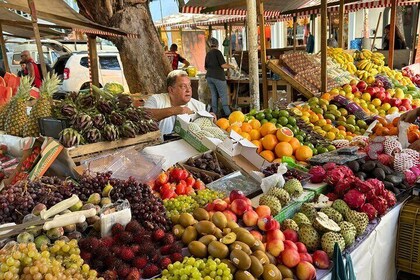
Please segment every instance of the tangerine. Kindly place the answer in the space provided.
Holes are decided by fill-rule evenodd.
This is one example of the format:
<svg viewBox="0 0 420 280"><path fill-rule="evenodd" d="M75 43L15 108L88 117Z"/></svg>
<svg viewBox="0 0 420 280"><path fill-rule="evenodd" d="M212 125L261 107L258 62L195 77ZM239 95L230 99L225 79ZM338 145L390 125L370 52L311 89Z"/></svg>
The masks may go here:
<svg viewBox="0 0 420 280"><path fill-rule="evenodd" d="M392 124L397 127L399 122L400 117L397 117L393 119Z"/></svg>
<svg viewBox="0 0 420 280"><path fill-rule="evenodd" d="M229 122L231 125L235 123L240 123L244 122L245 118L245 115L240 111L233 111L229 116Z"/></svg>
<svg viewBox="0 0 420 280"><path fill-rule="evenodd" d="M293 150L294 151L301 146L301 144L297 138L293 137L288 143L292 146Z"/></svg>
<svg viewBox="0 0 420 280"><path fill-rule="evenodd" d="M295 151L295 156L298 161L306 161L312 157L313 156L313 152L311 148L307 146L304 145L300 147Z"/></svg>
<svg viewBox="0 0 420 280"><path fill-rule="evenodd" d="M261 126L261 124L259 120L255 119L251 120L249 123L252 127L254 129L259 129Z"/></svg>
<svg viewBox="0 0 420 280"><path fill-rule="evenodd" d="M276 133L277 139L282 142L288 142L292 139L294 135L292 131L292 130L287 127L283 127L279 129L278 129Z"/></svg>
<svg viewBox="0 0 420 280"><path fill-rule="evenodd" d="M275 158L275 156L273 152L269 150L265 150L261 152L260 155L261 156L266 160L269 162L272 162Z"/></svg>
<svg viewBox="0 0 420 280"><path fill-rule="evenodd" d="M216 125L220 128L224 130L227 130L230 124L229 123L228 119L224 118L221 118L217 120Z"/></svg>
<svg viewBox="0 0 420 280"><path fill-rule="evenodd" d="M253 140L250 142L257 146L257 153L261 153L261 152L263 148L263 147L260 141L258 140Z"/></svg>
<svg viewBox="0 0 420 280"><path fill-rule="evenodd" d="M419 134L417 134L417 133L413 131L409 131L407 135L408 139L408 141L410 144L418 140L419 138Z"/></svg>
<svg viewBox="0 0 420 280"><path fill-rule="evenodd" d="M243 133L244 132L248 133L253 129L250 123L242 123L241 129Z"/></svg>
<svg viewBox="0 0 420 280"><path fill-rule="evenodd" d="M260 129L260 133L263 137L269 134L273 134L275 133L277 129L275 125L276 124L270 123L272 122L268 122L264 124L263 124Z"/></svg>
<svg viewBox="0 0 420 280"><path fill-rule="evenodd" d="M245 132L240 132L242 133L239 133L242 137L250 141L251 141L251 138L249 133Z"/></svg>
<svg viewBox="0 0 420 280"><path fill-rule="evenodd" d="M262 145L263 145L264 149L269 150L273 150L276 146L278 143L278 141L275 135L271 134L267 134L269 135L264 136L261 141Z"/></svg>
<svg viewBox="0 0 420 280"><path fill-rule="evenodd" d="M227 132L230 133L232 130L238 133L239 134L242 132L240 127L238 125L234 124L227 128Z"/></svg>
<svg viewBox="0 0 420 280"><path fill-rule="evenodd" d="M259 140L261 137L260 131L256 129L252 129L249 133L249 134L251 138L251 140Z"/></svg>
<svg viewBox="0 0 420 280"><path fill-rule="evenodd" d="M277 157L281 158L284 156L289 156L293 155L293 149L292 145L287 142L279 142L275 147L275 152L277 156Z"/></svg>
<svg viewBox="0 0 420 280"><path fill-rule="evenodd" d="M281 158L277 158L273 160L273 163L282 163L282 159Z"/></svg>
<svg viewBox="0 0 420 280"><path fill-rule="evenodd" d="M399 129L398 131L398 127L393 127L389 129L389 135L398 135Z"/></svg>

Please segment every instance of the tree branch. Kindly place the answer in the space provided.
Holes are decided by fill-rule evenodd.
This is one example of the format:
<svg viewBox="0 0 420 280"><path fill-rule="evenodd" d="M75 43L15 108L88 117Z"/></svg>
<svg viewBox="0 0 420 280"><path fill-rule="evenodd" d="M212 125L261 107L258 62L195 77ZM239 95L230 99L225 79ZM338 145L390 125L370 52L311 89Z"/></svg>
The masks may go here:
<svg viewBox="0 0 420 280"><path fill-rule="evenodd" d="M114 12L113 11L113 6L111 2L113 0L104 0L105 3L104 4L106 11L107 9L107 14L109 18L112 18Z"/></svg>

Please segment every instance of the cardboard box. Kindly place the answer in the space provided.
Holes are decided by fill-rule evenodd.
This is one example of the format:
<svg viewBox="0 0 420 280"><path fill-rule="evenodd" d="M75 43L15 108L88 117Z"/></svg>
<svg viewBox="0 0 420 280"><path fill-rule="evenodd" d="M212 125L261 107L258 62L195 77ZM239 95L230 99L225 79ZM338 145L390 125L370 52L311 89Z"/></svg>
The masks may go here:
<svg viewBox="0 0 420 280"><path fill-rule="evenodd" d="M43 176L45 173L55 160L63 149L63 146L57 141L51 138L46 138L43 144L41 152L41 157L29 174L28 178L32 180L39 177Z"/></svg>

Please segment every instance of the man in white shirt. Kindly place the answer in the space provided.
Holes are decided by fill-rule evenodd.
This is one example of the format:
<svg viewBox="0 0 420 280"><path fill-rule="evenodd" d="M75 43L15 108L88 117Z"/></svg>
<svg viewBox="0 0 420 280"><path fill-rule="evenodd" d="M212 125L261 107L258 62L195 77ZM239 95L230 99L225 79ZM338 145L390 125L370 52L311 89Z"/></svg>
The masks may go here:
<svg viewBox="0 0 420 280"><path fill-rule="evenodd" d="M176 116L182 114L192 114L195 112L205 110L205 104L193 98L192 97L192 93L191 82L186 72L181 70L174 70L169 73L167 77L167 87L168 93L155 94L148 98L144 106L148 112L150 112L154 119L159 122L159 128L162 135L164 135L172 133L175 125Z"/></svg>

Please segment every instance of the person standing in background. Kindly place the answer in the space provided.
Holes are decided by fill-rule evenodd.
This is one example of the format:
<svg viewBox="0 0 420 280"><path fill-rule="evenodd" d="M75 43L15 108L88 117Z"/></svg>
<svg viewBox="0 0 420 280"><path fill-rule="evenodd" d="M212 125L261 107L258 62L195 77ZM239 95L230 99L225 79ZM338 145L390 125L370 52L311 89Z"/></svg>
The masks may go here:
<svg viewBox="0 0 420 280"><path fill-rule="evenodd" d="M178 63L180 62L184 64L184 68L188 67L190 64L188 61L179 54L177 53L178 47L176 44L172 44L169 51L165 52L165 54L168 58L171 64L173 70L177 70L178 68Z"/></svg>
<svg viewBox="0 0 420 280"><path fill-rule="evenodd" d="M406 49L407 47L402 35L400 31L396 25L395 27L395 40L394 49ZM389 43L390 29L390 25L387 25L384 29L383 49L384 50L389 50Z"/></svg>
<svg viewBox="0 0 420 280"><path fill-rule="evenodd" d="M218 99L220 98L222 106L224 116L229 116L231 112L228 103L227 83L225 76L224 69L235 68L233 65L226 63L224 56L218 48L219 43L217 39L211 37L210 41L210 45L211 49L206 55L205 60L205 69L207 70L206 77L211 93L212 100L211 102L212 112L218 115Z"/></svg>
<svg viewBox="0 0 420 280"><path fill-rule="evenodd" d="M25 71L26 73L26 63L22 61L20 62L21 70L18 71L17 76L20 77L26 76Z"/></svg>
<svg viewBox="0 0 420 280"><path fill-rule="evenodd" d="M25 75L29 75L30 77L34 78L33 85L34 86L38 88L40 88L40 87L42 83L41 74L39 70L38 66L32 58L29 51L26 50L21 53L21 61L25 63L26 65Z"/></svg>

